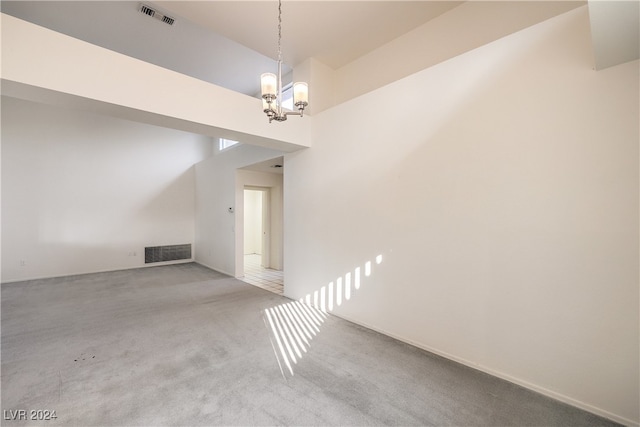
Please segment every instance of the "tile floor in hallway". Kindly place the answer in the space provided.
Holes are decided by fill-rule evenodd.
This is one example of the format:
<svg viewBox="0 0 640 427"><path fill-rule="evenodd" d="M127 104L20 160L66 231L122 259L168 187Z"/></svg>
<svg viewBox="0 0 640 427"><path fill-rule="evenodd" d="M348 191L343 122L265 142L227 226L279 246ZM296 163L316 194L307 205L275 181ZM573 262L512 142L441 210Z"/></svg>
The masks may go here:
<svg viewBox="0 0 640 427"><path fill-rule="evenodd" d="M245 255L244 264L244 276L241 280L245 282L280 295L283 295L283 273L282 271L261 267L261 254L249 254Z"/></svg>

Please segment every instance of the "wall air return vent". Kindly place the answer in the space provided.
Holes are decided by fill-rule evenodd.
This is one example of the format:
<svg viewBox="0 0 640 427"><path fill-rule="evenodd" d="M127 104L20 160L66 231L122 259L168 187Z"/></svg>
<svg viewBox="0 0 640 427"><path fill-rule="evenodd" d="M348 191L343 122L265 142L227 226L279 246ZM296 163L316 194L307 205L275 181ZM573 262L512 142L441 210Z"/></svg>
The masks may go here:
<svg viewBox="0 0 640 427"><path fill-rule="evenodd" d="M149 247L145 247L145 264L151 263L191 259L191 244L182 244L180 245L173 245Z"/></svg>
<svg viewBox="0 0 640 427"><path fill-rule="evenodd" d="M158 10L154 8L144 4L139 4L139 11L146 15L154 18L169 25L174 25L175 19L166 15Z"/></svg>

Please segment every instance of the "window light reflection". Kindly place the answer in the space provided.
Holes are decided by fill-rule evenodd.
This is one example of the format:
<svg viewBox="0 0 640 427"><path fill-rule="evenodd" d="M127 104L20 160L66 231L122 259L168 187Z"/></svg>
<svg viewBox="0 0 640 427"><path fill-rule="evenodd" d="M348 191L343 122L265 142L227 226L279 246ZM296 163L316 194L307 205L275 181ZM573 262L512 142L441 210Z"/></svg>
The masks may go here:
<svg viewBox="0 0 640 427"><path fill-rule="evenodd" d="M284 365L289 375L294 376L293 367L307 352L313 338L320 332L320 328L327 317L327 311L332 312L336 306L341 306L343 302L351 300L355 291L360 289L362 284L361 275L361 267L357 266L352 272L347 272L343 277L339 277L333 282L301 298L297 301L293 301L273 307L264 310L264 323L270 331L272 346L282 374L286 379ZM364 277L370 277L372 273L372 261L367 261L364 265ZM378 265L382 263L382 254L375 256L375 263Z"/></svg>
<svg viewBox="0 0 640 427"><path fill-rule="evenodd" d="M351 273L347 273L345 276L345 300L350 300L351 298Z"/></svg>
<svg viewBox="0 0 640 427"><path fill-rule="evenodd" d="M273 347L282 372L282 364L286 367L290 375L294 375L293 364L297 364L310 345L311 340L319 331L319 329L327 315L315 308L298 301L294 301L264 310L265 323L269 328L277 344Z"/></svg>
<svg viewBox="0 0 640 427"><path fill-rule="evenodd" d="M328 307L329 311L333 311L334 306L333 299L333 289L334 285L333 282L331 282L329 283L328 292Z"/></svg>

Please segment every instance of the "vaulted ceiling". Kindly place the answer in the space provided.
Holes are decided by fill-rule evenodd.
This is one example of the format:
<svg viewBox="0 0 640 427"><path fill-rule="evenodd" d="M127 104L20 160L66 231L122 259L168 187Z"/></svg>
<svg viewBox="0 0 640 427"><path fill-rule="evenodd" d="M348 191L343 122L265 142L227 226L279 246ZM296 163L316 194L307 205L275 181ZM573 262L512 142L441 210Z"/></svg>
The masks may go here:
<svg viewBox="0 0 640 427"><path fill-rule="evenodd" d="M314 57L334 69L339 68L359 57L458 6L462 1L286 1L282 2L282 20L283 50L285 62L295 65L310 57ZM277 44L278 5L276 1L218 1L210 2L188 1L157 1L157 5L175 14L221 34L267 56L275 57Z"/></svg>
<svg viewBox="0 0 640 427"><path fill-rule="evenodd" d="M121 53L249 95L258 93L260 73L274 70L277 47L278 3L274 0L260 1L12 1L3 0L0 4L2 12ZM285 63L294 66L311 57L336 70L441 16L450 13L476 21L468 31L483 44L587 3L583 1L397 1L332 1L284 0L282 6L282 49ZM589 2L596 67L602 68L638 58L638 1L593 1ZM174 25L170 26L138 12L142 2L175 19ZM430 42L442 51L459 36L453 28L449 35ZM491 22L473 12L485 7L492 11L484 16L500 16ZM461 53L451 50L449 57Z"/></svg>

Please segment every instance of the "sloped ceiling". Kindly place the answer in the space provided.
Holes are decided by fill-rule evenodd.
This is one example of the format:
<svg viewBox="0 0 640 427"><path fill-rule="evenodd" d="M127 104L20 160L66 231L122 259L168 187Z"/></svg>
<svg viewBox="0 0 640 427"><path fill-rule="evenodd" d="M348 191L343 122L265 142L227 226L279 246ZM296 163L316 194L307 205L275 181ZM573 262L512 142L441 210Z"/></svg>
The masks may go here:
<svg viewBox="0 0 640 427"><path fill-rule="evenodd" d="M639 59L640 55L640 3L636 0L589 0L589 12L594 53L595 69L599 70L634 60Z"/></svg>
<svg viewBox="0 0 640 427"><path fill-rule="evenodd" d="M458 6L463 1L282 1L282 38L284 61L293 66L312 57L335 69L339 68L359 57ZM277 48L278 1L156 1L156 5L221 34L267 56L276 57Z"/></svg>
<svg viewBox="0 0 640 427"><path fill-rule="evenodd" d="M239 92L252 95L258 91L260 70L272 70L275 66L274 60L222 35L181 18L176 19L175 26L170 26L143 14L138 11L140 2L136 1L10 1L2 0L0 6L2 12L90 43Z"/></svg>
<svg viewBox="0 0 640 427"><path fill-rule="evenodd" d="M175 25L169 26L138 12L141 1L4 1L0 2L2 12L118 52L252 96L259 92L259 75L266 71L274 71L277 48L277 2L273 0L263 1L167 1L143 2L175 18ZM312 56L335 70L440 16L452 11L467 2L453 1L342 1L284 0L282 6L282 45L285 64L295 65ZM598 69L638 58L638 1L590 0L595 63ZM484 3L494 9L504 5L504 32L491 30L496 38L583 5L585 1L492 1L472 0L477 5ZM433 42L445 47L448 39L442 38ZM292 68L285 66L285 74Z"/></svg>

